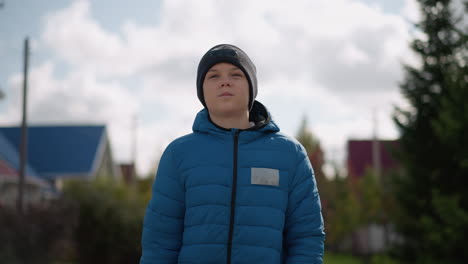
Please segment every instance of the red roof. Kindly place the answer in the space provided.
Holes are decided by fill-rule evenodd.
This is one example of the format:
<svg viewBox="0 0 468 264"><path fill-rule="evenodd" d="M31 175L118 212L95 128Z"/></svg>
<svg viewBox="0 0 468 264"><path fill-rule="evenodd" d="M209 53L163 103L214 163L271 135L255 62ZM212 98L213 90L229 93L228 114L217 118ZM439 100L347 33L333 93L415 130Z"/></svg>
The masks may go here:
<svg viewBox="0 0 468 264"><path fill-rule="evenodd" d="M4 160L0 160L0 181L17 182L18 180L19 173L5 161ZM35 177L31 177L30 175L26 175L25 180L26 183L30 183L34 184L45 185L45 182Z"/></svg>
<svg viewBox="0 0 468 264"><path fill-rule="evenodd" d="M347 149L347 156L348 173L351 178L358 178L364 175L367 169L372 167L373 163L372 146L374 140L348 140ZM394 140L378 140L379 146L380 165L382 172L385 172L398 167L399 165L398 161L392 156L392 149L398 148L398 141Z"/></svg>
<svg viewBox="0 0 468 264"><path fill-rule="evenodd" d="M136 174L135 167L134 163L131 163L127 164L119 164L123 178L126 184L130 184L134 182Z"/></svg>
<svg viewBox="0 0 468 264"><path fill-rule="evenodd" d="M15 169L14 169L5 162L6 161L0 160L0 175L5 176L7 176L14 177L18 175Z"/></svg>

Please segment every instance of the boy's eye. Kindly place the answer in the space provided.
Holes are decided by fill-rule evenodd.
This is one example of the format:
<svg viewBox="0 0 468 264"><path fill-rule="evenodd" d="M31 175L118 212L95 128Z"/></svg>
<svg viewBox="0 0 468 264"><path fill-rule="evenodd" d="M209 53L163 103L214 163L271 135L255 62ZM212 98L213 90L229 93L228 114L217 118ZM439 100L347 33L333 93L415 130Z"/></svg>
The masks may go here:
<svg viewBox="0 0 468 264"><path fill-rule="evenodd" d="M233 76L240 77L242 77L244 75L240 73L233 73Z"/></svg>
<svg viewBox="0 0 468 264"><path fill-rule="evenodd" d="M213 75L209 75L208 78L209 79L215 78L219 76L216 74L211 74Z"/></svg>

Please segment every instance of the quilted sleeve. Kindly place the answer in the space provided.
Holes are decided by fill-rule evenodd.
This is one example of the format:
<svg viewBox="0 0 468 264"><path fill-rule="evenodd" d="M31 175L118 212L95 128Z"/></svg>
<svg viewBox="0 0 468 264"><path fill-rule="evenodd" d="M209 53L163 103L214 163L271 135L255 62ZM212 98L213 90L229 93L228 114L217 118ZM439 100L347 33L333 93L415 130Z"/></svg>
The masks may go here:
<svg viewBox="0 0 468 264"><path fill-rule="evenodd" d="M179 180L173 156L173 152L169 146L162 155L152 190L152 197L148 205L144 219L142 237L142 255L140 259L140 264L166 264L177 263L178 256L182 241L185 206L184 197L184 189Z"/></svg>
<svg viewBox="0 0 468 264"><path fill-rule="evenodd" d="M309 263L319 264L323 263L324 243L325 235L319 195L317 188L313 170L309 159L305 153L301 153L301 157L299 162L296 166L289 195L288 206L286 214L284 250L285 249L286 264L302 264Z"/></svg>

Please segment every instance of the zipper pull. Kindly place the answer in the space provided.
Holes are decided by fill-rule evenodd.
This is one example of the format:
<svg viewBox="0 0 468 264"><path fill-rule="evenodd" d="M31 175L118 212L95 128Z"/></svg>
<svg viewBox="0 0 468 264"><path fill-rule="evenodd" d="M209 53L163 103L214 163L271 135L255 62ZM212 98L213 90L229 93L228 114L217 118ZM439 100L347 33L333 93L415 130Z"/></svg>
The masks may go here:
<svg viewBox="0 0 468 264"><path fill-rule="evenodd" d="M241 131L242 130L236 129L234 129L234 134L233 135L236 140L238 138Z"/></svg>

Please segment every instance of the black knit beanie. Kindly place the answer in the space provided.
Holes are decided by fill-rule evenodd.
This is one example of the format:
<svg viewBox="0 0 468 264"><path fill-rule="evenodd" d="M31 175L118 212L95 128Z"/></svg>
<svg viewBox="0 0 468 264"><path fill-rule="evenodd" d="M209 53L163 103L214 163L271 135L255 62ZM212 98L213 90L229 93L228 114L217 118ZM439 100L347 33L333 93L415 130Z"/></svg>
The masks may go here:
<svg viewBox="0 0 468 264"><path fill-rule="evenodd" d="M197 75L197 94L199 99L205 108L207 108L204 98L203 89L203 84L206 73L212 66L218 63L225 62L233 64L242 70L246 76L249 84L249 111L252 109L253 103L257 95L257 87L256 70L255 66L246 53L236 46L229 44L220 44L210 49L202 58L198 66Z"/></svg>

